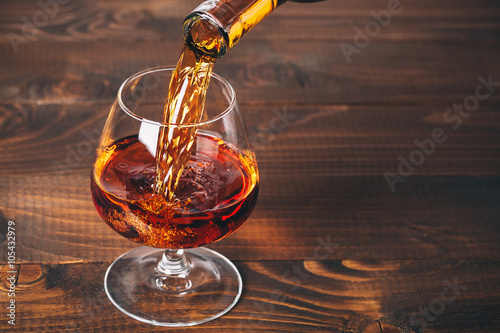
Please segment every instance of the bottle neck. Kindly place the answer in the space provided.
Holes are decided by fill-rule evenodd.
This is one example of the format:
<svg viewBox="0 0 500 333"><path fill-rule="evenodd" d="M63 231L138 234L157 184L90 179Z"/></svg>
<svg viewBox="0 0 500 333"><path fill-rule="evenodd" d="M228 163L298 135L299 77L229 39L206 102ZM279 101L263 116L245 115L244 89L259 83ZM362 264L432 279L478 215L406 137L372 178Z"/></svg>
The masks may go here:
<svg viewBox="0 0 500 333"><path fill-rule="evenodd" d="M183 31L186 42L192 46L215 58L221 57L231 48L249 31L275 9L287 0L208 0L199 5L193 12L186 17L183 26Z"/></svg>

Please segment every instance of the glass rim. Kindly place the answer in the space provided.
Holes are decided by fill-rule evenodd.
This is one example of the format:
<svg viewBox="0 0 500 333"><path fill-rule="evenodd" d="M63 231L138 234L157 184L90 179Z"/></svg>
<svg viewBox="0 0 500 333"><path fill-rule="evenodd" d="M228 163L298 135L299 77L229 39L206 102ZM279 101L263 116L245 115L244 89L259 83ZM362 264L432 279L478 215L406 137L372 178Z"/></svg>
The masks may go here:
<svg viewBox="0 0 500 333"><path fill-rule="evenodd" d="M203 126L217 121L235 109L236 99L236 94L234 89L229 82L222 77L215 73L211 73L211 78L214 78L220 82L223 86L227 88L231 96L228 107L223 111L219 113L215 116L207 120L202 122L182 124L180 123L160 123L160 122L148 119L133 112L126 106L122 99L122 92L125 86L134 80L151 73L166 71L174 71L176 67L170 66L156 66L158 67L153 67L137 72L126 79L121 85L117 94L117 99L121 109L131 117L139 121L161 127L172 127L172 126L184 128L197 127Z"/></svg>

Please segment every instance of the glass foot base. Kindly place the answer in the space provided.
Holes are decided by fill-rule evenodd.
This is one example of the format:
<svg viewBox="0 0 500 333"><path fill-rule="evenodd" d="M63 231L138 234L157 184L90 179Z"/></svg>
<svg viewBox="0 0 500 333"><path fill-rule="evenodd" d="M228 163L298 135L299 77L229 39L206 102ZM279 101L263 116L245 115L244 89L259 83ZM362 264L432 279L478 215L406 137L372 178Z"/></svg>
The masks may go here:
<svg viewBox="0 0 500 333"><path fill-rule="evenodd" d="M229 311L238 301L242 292L242 279L236 268L228 259L216 252L207 248L184 249L186 269L176 270L167 268L168 274L159 266L166 250L147 247L140 247L126 253L113 262L106 272L104 283L106 292L110 300L120 311L137 320L154 325L176 327L191 326L207 322L223 315Z"/></svg>

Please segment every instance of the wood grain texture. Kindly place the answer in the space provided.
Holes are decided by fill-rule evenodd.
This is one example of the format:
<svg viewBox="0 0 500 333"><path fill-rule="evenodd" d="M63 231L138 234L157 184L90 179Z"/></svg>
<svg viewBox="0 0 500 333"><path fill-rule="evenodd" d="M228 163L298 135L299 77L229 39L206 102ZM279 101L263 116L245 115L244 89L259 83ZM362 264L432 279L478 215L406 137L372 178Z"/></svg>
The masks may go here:
<svg viewBox="0 0 500 333"><path fill-rule="evenodd" d="M47 23L37 27L33 32L33 38L37 41L83 41L113 39L136 41L148 40L161 41L168 39L181 40L180 28L183 18L200 3L196 0L177 1L173 0L151 0L143 3L131 0L102 2L95 0L70 1L59 7L56 14L49 19ZM423 42L432 41L474 43L494 43L498 37L500 26L498 19L500 12L495 2L490 0L481 0L477 2L445 0L437 2L431 0L401 1L402 12L391 15L390 22L376 39L398 42L412 40ZM356 33L353 28L357 26L363 28L373 17L370 11L379 12L388 9L388 0L368 1L327 1L310 4L295 3L290 1L273 13L272 19L265 20L244 37L246 42L254 41L265 42L278 40L297 41L311 40L323 42L327 41L352 40ZM23 15L30 20L41 9L36 0L23 1L7 0L2 2L0 30L2 34L0 41L9 42L6 34L10 32L22 35Z"/></svg>
<svg viewBox="0 0 500 333"><path fill-rule="evenodd" d="M369 12L387 9L387 1L346 3L338 1L328 1L312 4L288 3L257 27L216 66L216 71L229 78L235 87L240 100L245 102L303 104L431 104L445 106L459 102L474 91L478 75L500 76L500 67L496 56L499 52L498 44L493 42L500 34L499 9L492 1L475 2L443 0L438 4L432 1L416 1L408 4L408 8L392 18L390 24L357 54L351 55L352 63L348 63L340 48L341 41L354 45L355 26L363 30L367 22L374 22ZM17 102L58 103L90 102L113 99L122 80L139 70L156 65L175 64L182 41L179 27L185 14L196 6L197 0L185 2L168 1L126 2L75 1L64 6L29 38L15 52L7 37L10 32L23 37L23 17L30 19L40 8L35 1L21 2L2 2L3 14L0 24L0 53L4 56L0 60L6 70L0 74L0 99ZM498 103L500 94L495 94L482 104ZM462 36L452 35L461 32Z"/></svg>
<svg viewBox="0 0 500 333"><path fill-rule="evenodd" d="M455 129L456 122L444 121L443 116L452 105L442 107L432 106L330 106L284 103L274 105L256 105L240 102L241 107L246 117L250 141L253 145L264 175L287 174L302 175L306 170L313 174L328 176L382 176L387 171L396 172L399 164L398 155L408 159L411 152L420 148L414 140L423 141L432 139L432 132L440 127L448 138L443 143L435 143L434 152L425 158L424 162L415 168L414 175L422 176L449 175L486 176L498 176L500 171L500 130L500 114L495 106L481 106L467 118L460 118L461 124ZM87 176L94 158L94 153L110 104L104 103L76 103L71 105L49 104L36 105L23 103L0 103L0 152L3 157L0 162L4 175L17 176L46 175L50 177L68 175Z"/></svg>
<svg viewBox="0 0 500 333"><path fill-rule="evenodd" d="M257 206L247 224L235 234L211 246L235 262L244 279L244 296L231 312L215 321L189 329L168 329L143 325L121 314L109 302L102 286L104 272L114 258L136 246L107 227L94 210L89 191L90 170L100 129L122 81L132 74L149 67L175 63L182 43L181 26L184 16L199 4L199 0L109 0L73 0L57 7L47 21L30 30L25 21L43 20L39 0L4 0L0 2L0 243L0 262L7 263L7 221L16 221L16 268L20 272L16 286L19 332L38 332L353 332L376 333L499 332L500 261L500 88L494 85L490 95L480 102L476 111L451 121L444 116L448 109L466 102L467 96L475 95L479 76L500 82L500 4L493 0L401 0L403 10L347 60L340 47L343 42L355 45L356 31L375 21L372 12L387 10L388 0L325 1L309 4L287 2L253 30L216 65L215 71L230 80L247 121L251 141L257 153L262 188ZM392 192L384 176L386 172L398 173L401 161L417 150L416 140L430 139L435 128L441 128L448 137ZM7 299L6 264L0 274L0 308L5 309ZM2 309L0 331L12 331ZM23 41L15 48L12 43L13 34Z"/></svg>
<svg viewBox="0 0 500 333"><path fill-rule="evenodd" d="M246 286L241 300L232 311L220 319L200 326L187 329L175 329L176 332L192 331L207 332L367 332L423 332L457 332L456 327L460 327L463 331L494 332L499 324L498 317L500 294L500 284L495 278L500 273L497 261L441 261L433 260L375 261L329 260L325 261L288 261L236 262ZM110 262L90 262L84 263L41 265L20 264L17 299L19 303L19 327L22 331L53 332L63 331L74 332L92 331L107 332L121 331L148 332L173 331L170 329L146 325L125 317L108 301L102 283L105 271ZM425 324L419 308L429 309L429 319ZM5 274L3 274L1 288L5 290Z"/></svg>
<svg viewBox="0 0 500 333"><path fill-rule="evenodd" d="M450 107L455 103L462 103L466 96L474 93L478 83L477 76L492 76L496 83L500 77L500 67L496 55L500 53L500 46L494 45L445 44L437 42L422 44L411 42L392 43L374 42L352 57L351 65L347 62L337 43L305 41L297 44L280 41L267 43L242 41L233 51L216 64L215 71L228 79L235 89L241 102L274 105L318 104L323 105L436 105L442 107ZM136 72L152 66L175 63L182 43L168 40L164 42L165 47L157 47L158 42L150 41L135 42L131 45L117 41L76 43L56 43L64 48L64 53L60 52L50 43L29 43L24 51L14 54L9 44L0 44L0 52L7 55L0 60L0 65L9 69L0 75L0 99L15 103L62 104L106 102L111 103L119 86L125 78ZM481 105L493 105L500 101L500 95L497 88Z"/></svg>
<svg viewBox="0 0 500 333"><path fill-rule="evenodd" d="M268 259L306 259L312 256L320 238L328 237L338 245L333 254L333 258L408 259L456 258L496 259L499 254L498 206L500 184L497 177L451 177L444 176L426 177L414 176L402 185L396 195L390 192L383 177L364 177L312 176L295 179L293 175L271 176L262 173L262 189L256 209L244 227L234 235L212 246L217 249L231 252L231 259L263 260ZM88 188L89 180L86 175L57 178L44 176L0 178L2 210L6 220L16 220L19 240L17 255L19 261L60 261L111 260L135 245L120 237L105 225L94 210ZM6 260L6 253L2 252L2 259Z"/></svg>
<svg viewBox="0 0 500 333"><path fill-rule="evenodd" d="M456 132L438 116L444 111L438 107L300 106L267 107L242 104L249 126L250 138L257 152L262 184L257 208L243 229L213 247L232 251L232 259L245 260L250 252L252 260L271 259L305 259L311 256L317 244L317 237L329 235L341 246L335 251L335 258L411 259L422 258L497 258L499 253L498 206L500 189L498 179L500 168L498 114L493 107L482 108L466 120ZM116 234L101 221L93 208L89 188L89 176L102 120L108 112L109 104L104 103L85 105L65 105L53 104L37 106L10 104L3 105L3 143L0 147L0 167L5 173L1 178L0 209L8 220L19 221L20 233L29 240L19 245L18 258L23 261L92 260L110 260L135 245ZM396 184L396 192L392 194L384 176L385 171L398 172L399 156L406 158L416 149L415 138L422 140L429 138L435 127L443 127L450 136L405 182ZM270 123L276 116L273 109L281 116L284 112L295 117L280 131L269 131Z"/></svg>

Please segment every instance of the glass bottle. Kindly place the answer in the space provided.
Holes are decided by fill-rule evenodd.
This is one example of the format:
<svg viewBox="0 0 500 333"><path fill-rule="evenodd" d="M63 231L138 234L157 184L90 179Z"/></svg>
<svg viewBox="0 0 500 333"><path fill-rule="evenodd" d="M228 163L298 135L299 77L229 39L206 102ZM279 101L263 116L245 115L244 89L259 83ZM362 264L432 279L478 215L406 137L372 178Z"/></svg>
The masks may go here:
<svg viewBox="0 0 500 333"><path fill-rule="evenodd" d="M201 4L186 17L183 26L183 31L186 42L197 49L214 58L220 58L231 48L250 30L275 9L287 0L207 0Z"/></svg>

